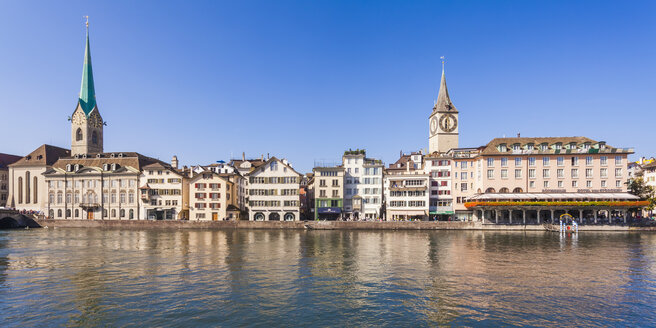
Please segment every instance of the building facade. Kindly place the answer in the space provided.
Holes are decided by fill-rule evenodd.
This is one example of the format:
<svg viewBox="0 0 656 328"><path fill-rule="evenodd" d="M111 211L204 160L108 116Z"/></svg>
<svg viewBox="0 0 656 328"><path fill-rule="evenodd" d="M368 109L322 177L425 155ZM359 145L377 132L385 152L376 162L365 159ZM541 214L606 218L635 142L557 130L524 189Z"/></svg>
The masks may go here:
<svg viewBox="0 0 656 328"><path fill-rule="evenodd" d="M454 217L453 201L451 193L452 188L451 169L451 157L443 153L433 153L424 156L424 171L429 177L429 214L431 220L448 220Z"/></svg>
<svg viewBox="0 0 656 328"><path fill-rule="evenodd" d="M249 193L248 198L249 220L264 221L296 221L300 220L300 199L299 194L301 175L292 168L286 161L280 160L275 157L271 157L268 161L259 166L248 174L248 179Z"/></svg>
<svg viewBox="0 0 656 328"><path fill-rule="evenodd" d="M140 208L141 212L140 217L150 220L183 220L188 219L188 211L183 210L183 201L184 187L187 177L172 166L161 162L156 162L142 167L139 190L140 194L139 200L141 204Z"/></svg>
<svg viewBox="0 0 656 328"><path fill-rule="evenodd" d="M0 207L6 207L8 202L10 181L9 176L9 165L18 161L23 157L8 154L0 153Z"/></svg>
<svg viewBox="0 0 656 328"><path fill-rule="evenodd" d="M395 163L389 165L385 172L384 182L385 202L386 210L385 219L389 221L410 220L428 220L429 216L429 174L425 173L424 166L423 156L420 151L406 155L402 155Z"/></svg>
<svg viewBox="0 0 656 328"><path fill-rule="evenodd" d="M317 167L313 168L315 197L314 200L314 220L337 220L342 219L343 207L344 179L344 167L334 166L332 167Z"/></svg>
<svg viewBox="0 0 656 328"><path fill-rule="evenodd" d="M213 171L208 170L203 172L195 174L189 179L189 189L191 205L190 208L190 220L207 221L205 220L217 221L228 220L228 208L232 198L233 183Z"/></svg>
<svg viewBox="0 0 656 328"><path fill-rule="evenodd" d="M342 166L345 170L344 179L344 217L353 220L357 220L366 219L371 220L380 218L382 216L383 192L383 173L384 165L382 161L377 159L367 158L365 150L360 150L352 151L350 150L345 152L342 158Z"/></svg>

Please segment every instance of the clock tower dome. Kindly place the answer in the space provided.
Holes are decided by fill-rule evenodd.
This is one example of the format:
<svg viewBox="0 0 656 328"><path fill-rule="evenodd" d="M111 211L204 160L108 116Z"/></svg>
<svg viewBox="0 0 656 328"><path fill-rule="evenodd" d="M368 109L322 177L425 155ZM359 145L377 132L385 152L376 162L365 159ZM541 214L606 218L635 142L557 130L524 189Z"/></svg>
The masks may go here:
<svg viewBox="0 0 656 328"><path fill-rule="evenodd" d="M90 50L89 37L88 20L86 24L87 29L85 54L81 87L78 103L74 112L70 119L71 120L72 136L71 155L76 155L96 153L103 153L103 130L104 122L99 112L96 102L94 83L92 69Z"/></svg>
<svg viewBox="0 0 656 328"><path fill-rule="evenodd" d="M444 66L444 61L442 61L442 73L440 86L437 100L429 117L429 153L437 152L444 153L453 148L457 148L459 135L458 128L458 111L450 100L445 79Z"/></svg>

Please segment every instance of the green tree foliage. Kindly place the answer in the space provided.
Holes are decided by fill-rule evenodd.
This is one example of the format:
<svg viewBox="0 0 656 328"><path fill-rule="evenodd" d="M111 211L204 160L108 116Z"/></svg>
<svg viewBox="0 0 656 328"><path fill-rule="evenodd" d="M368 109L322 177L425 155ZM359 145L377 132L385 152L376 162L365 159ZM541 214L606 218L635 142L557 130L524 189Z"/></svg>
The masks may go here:
<svg viewBox="0 0 656 328"><path fill-rule="evenodd" d="M649 201L649 205L646 206L645 209L651 211L656 207L656 198L654 187L647 185L642 177L638 177L629 181L628 186L629 192L634 195L638 196L642 200Z"/></svg>

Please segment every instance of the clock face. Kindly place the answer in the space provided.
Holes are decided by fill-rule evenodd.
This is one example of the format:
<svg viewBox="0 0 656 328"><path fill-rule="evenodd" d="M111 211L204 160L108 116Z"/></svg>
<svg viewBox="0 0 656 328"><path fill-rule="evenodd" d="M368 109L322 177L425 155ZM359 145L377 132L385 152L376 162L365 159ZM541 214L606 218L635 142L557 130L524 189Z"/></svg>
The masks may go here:
<svg viewBox="0 0 656 328"><path fill-rule="evenodd" d="M440 117L439 124L441 130L445 132L452 132L456 129L457 125L457 121L456 117L452 114L445 114Z"/></svg>
<svg viewBox="0 0 656 328"><path fill-rule="evenodd" d="M437 133L438 125L438 121L436 116L433 116L430 120L430 131L431 135L435 135Z"/></svg>
<svg viewBox="0 0 656 328"><path fill-rule="evenodd" d="M100 128L102 125L102 121L100 117L97 113L93 113L90 118L90 122L92 126L96 128Z"/></svg>
<svg viewBox="0 0 656 328"><path fill-rule="evenodd" d="M83 124L85 120L83 114L79 113L81 112L76 112L73 117L72 120L73 123L77 125L79 125Z"/></svg>

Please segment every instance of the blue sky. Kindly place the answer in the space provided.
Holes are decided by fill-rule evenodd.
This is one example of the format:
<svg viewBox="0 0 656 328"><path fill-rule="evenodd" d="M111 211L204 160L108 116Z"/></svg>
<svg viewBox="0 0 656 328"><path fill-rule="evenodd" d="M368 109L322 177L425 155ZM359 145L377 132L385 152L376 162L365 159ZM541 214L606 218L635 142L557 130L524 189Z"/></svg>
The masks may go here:
<svg viewBox="0 0 656 328"><path fill-rule="evenodd" d="M135 151L168 161L176 153L183 164L207 164L246 152L247 158L269 154L290 159L299 171L310 171L315 160L339 160L345 148L367 148L368 154L393 163L399 153L428 147L428 119L440 81L440 56L446 56L447 80L452 101L460 112L460 147L479 146L498 136L587 136L617 147L635 147L636 156L656 156L656 145L652 140L656 103L656 1L295 1L87 1L0 1L0 129L3 133L0 152L24 155L44 143L70 147L70 126L67 120L76 106L82 71L85 32L82 15L90 15L92 57L98 105L107 125L105 132L105 151Z"/></svg>

